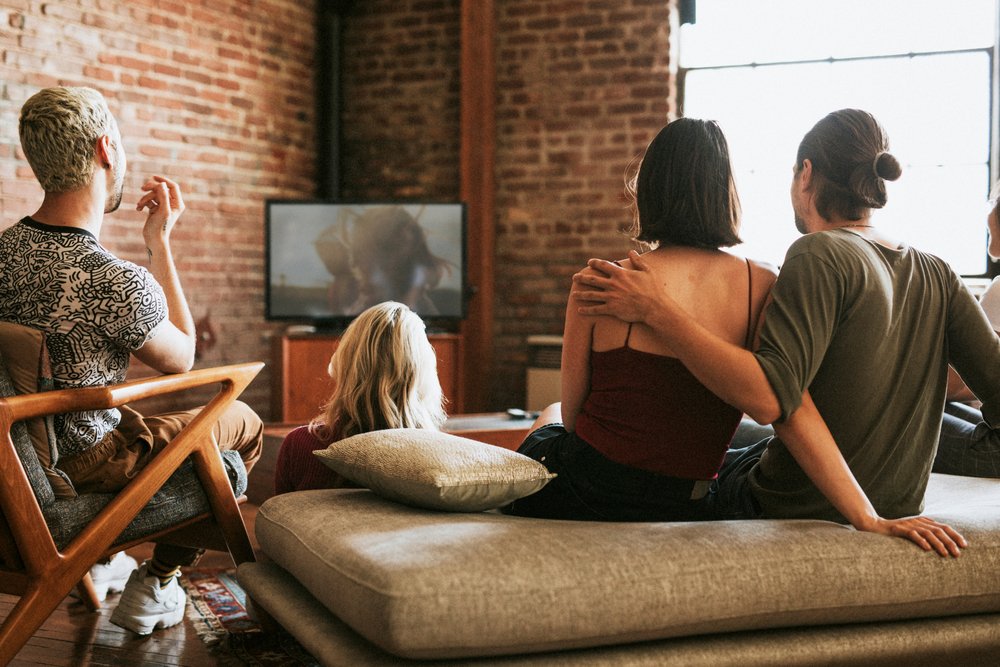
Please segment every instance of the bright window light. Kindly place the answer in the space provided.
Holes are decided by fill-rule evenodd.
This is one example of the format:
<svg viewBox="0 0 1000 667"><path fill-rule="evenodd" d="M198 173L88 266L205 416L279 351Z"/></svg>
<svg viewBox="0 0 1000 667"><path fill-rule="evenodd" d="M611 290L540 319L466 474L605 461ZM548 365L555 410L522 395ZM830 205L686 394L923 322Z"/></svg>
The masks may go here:
<svg viewBox="0 0 1000 667"><path fill-rule="evenodd" d="M890 149L904 167L901 179L888 185L889 204L873 217L877 225L910 244L943 257L964 275L983 275L987 267L984 203L989 187L991 70L995 44L996 0L968 0L954 4L916 0L697 0L697 22L681 30L681 64L685 69L683 115L718 120L729 142L744 212L742 249L748 256L780 264L788 245L797 238L788 195L796 149L805 131L830 111L851 106L872 112L889 133Z"/></svg>

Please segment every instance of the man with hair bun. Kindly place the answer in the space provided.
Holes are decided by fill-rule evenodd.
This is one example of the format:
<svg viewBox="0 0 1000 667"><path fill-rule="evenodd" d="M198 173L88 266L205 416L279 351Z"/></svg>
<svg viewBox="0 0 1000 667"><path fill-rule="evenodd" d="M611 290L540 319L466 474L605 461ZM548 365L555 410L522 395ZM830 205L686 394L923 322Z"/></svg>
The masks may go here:
<svg viewBox="0 0 1000 667"><path fill-rule="evenodd" d="M597 259L574 277L574 296L581 313L611 315L627 321L642 321L658 332L695 376L725 400L762 424L774 424L775 436L741 450L731 450L720 474L716 503L718 518L815 518L850 522L859 528L899 535L878 526L879 517L913 517L911 524L924 532L920 546L956 556L966 540L950 528L919 515L938 444L950 362L982 402L986 422L1000 426L1000 341L959 276L943 260L892 239L872 224L871 211L886 205L885 180L896 180L902 172L880 124L868 112L846 108L823 117L802 139L795 162L790 194L797 227L803 236L790 246L772 292L755 353L727 344L699 327L654 283L637 255L632 256L634 271ZM980 456L1000 457L1000 430L982 426L979 441L964 443ZM841 513L846 492L860 485L873 506L853 517ZM825 429L804 417L816 409L829 427Z"/></svg>
<svg viewBox="0 0 1000 667"><path fill-rule="evenodd" d="M118 210L123 197L126 157L119 128L102 94L86 87L52 87L37 92L23 104L18 122L22 149L45 194L39 208L0 233L0 320L42 332L55 388L107 386L124 382L131 355L160 373L188 372L194 363L195 327L172 257L170 235L185 206L178 183L156 174L144 182L135 210L147 213L142 229L149 269L113 256L98 241L105 214ZM119 491L198 413L197 409L147 417L126 406L116 409L58 415L54 421L57 452L51 463L63 494ZM151 559L136 569L136 561L122 552L90 569L100 599L108 592L123 592L110 620L141 635L182 621L187 597L176 579L181 566L193 564L200 552L196 549L158 544ZM263 425L259 417L239 400L224 413L212 431L220 448L238 451L248 471L261 454Z"/></svg>

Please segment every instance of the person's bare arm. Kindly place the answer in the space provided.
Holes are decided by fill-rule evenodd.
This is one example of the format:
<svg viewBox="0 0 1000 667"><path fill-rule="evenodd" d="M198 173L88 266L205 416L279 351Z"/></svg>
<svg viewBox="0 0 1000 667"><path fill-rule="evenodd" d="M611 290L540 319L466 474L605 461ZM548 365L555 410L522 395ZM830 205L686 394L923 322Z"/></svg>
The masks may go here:
<svg viewBox="0 0 1000 667"><path fill-rule="evenodd" d="M801 406L783 422L774 424L775 433L781 440L806 474L830 502L858 530L909 539L925 550L933 550L942 556L958 556L967 543L963 536L949 526L924 516L911 517L889 520L879 516L855 478L807 390L804 394Z"/></svg>
<svg viewBox="0 0 1000 667"><path fill-rule="evenodd" d="M626 321L644 323L669 342L670 347L700 382L726 402L742 410L760 424L770 424L780 417L781 411L777 397L754 355L749 351L726 341L707 330L682 310L657 281L639 254L632 251L629 255L633 270L626 269L607 261L592 258L588 263L589 269L576 273L571 297L581 315L610 315Z"/></svg>
<svg viewBox="0 0 1000 667"><path fill-rule="evenodd" d="M193 365L196 339L194 322L180 283L172 255L169 240L174 224L185 209L179 186L174 182L161 176L154 176L141 187L145 192L137 204L137 210L147 209L149 213L143 229L143 235L146 246L150 271L164 291L168 309L168 321L161 324L159 332L134 353L137 358L147 365L163 373L171 373L189 371Z"/></svg>
<svg viewBox="0 0 1000 667"><path fill-rule="evenodd" d="M567 308L564 329L560 377L561 385L561 399L562 421L567 430L574 431L576 418L580 413L590 390L590 358L593 336L594 318L582 315L572 306L572 296Z"/></svg>

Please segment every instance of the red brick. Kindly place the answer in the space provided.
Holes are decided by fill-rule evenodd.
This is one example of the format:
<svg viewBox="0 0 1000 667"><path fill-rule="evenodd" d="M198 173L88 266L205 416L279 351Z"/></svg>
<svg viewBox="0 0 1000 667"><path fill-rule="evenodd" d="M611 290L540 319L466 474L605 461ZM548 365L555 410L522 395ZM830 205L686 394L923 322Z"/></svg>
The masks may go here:
<svg viewBox="0 0 1000 667"><path fill-rule="evenodd" d="M150 13L146 20L149 24L155 26L161 26L167 29L174 30L178 29L181 25L178 21L171 17L155 13Z"/></svg>
<svg viewBox="0 0 1000 667"><path fill-rule="evenodd" d="M153 71L158 74L173 77L179 77L181 74L181 69L173 65L169 65L161 63L153 63Z"/></svg>
<svg viewBox="0 0 1000 667"><path fill-rule="evenodd" d="M169 83L160 78L155 76L141 75L138 79L138 83L141 87L156 90L167 90Z"/></svg>
<svg viewBox="0 0 1000 667"><path fill-rule="evenodd" d="M86 77L103 81L114 81L116 77L113 70L101 67L85 65L83 68L83 74Z"/></svg>
<svg viewBox="0 0 1000 667"><path fill-rule="evenodd" d="M240 82L236 80L230 79L217 78L213 80L213 85L217 88L225 90L239 90L243 87Z"/></svg>
<svg viewBox="0 0 1000 667"><path fill-rule="evenodd" d="M243 51L238 50L227 47L220 46L216 51L219 58L243 61L247 59L247 57Z"/></svg>
<svg viewBox="0 0 1000 667"><path fill-rule="evenodd" d="M150 56L154 58L162 60L169 59L171 54L168 49L156 44L152 44L141 40L136 47L139 53Z"/></svg>

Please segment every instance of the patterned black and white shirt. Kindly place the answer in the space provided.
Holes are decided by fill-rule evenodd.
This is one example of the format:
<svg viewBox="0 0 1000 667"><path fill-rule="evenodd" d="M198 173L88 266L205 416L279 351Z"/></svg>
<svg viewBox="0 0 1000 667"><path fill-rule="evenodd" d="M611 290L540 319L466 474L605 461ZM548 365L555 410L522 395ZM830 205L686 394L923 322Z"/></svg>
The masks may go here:
<svg viewBox="0 0 1000 667"><path fill-rule="evenodd" d="M83 229L49 226L27 217L0 233L0 319L45 331L54 385L58 388L114 385L124 381L131 353L155 335L167 317L168 309L162 288L145 268L118 258L103 248L91 233ZM121 421L118 409L76 413L59 416L55 419L56 437L61 457L78 454L100 442Z"/></svg>

